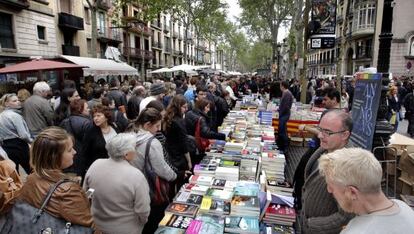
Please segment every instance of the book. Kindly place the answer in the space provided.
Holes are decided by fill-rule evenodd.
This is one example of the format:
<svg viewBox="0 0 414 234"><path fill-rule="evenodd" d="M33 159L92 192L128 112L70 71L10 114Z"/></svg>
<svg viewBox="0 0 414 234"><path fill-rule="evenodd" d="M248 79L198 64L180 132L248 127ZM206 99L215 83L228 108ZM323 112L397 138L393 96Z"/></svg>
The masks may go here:
<svg viewBox="0 0 414 234"><path fill-rule="evenodd" d="M185 183L181 189L181 190L188 191L194 194L203 195L206 193L209 188L208 186L195 184L191 184Z"/></svg>
<svg viewBox="0 0 414 234"><path fill-rule="evenodd" d="M290 226L280 225L273 225L275 226L267 227L266 228L266 234L294 234L295 232L294 228Z"/></svg>
<svg viewBox="0 0 414 234"><path fill-rule="evenodd" d="M259 222L257 218L243 217L226 217L225 222L225 232L239 233L252 234L258 234L260 230L259 227Z"/></svg>
<svg viewBox="0 0 414 234"><path fill-rule="evenodd" d="M166 208L165 212L168 213L190 217L194 217L198 210L198 207L194 205L183 204L174 202L173 202L169 204L170 205Z"/></svg>
<svg viewBox="0 0 414 234"><path fill-rule="evenodd" d="M233 192L228 190L223 190L211 188L210 187L207 191L206 195L215 199L222 200L231 200L233 196Z"/></svg>
<svg viewBox="0 0 414 234"><path fill-rule="evenodd" d="M175 215L170 213L166 213L162 220L160 221L159 226L165 226L183 229L187 229L193 219L193 218L179 215Z"/></svg>
<svg viewBox="0 0 414 234"><path fill-rule="evenodd" d="M270 204L266 211L266 215L268 214L275 217L282 217L289 218L294 220L296 217L296 213L294 209L288 206L277 204Z"/></svg>
<svg viewBox="0 0 414 234"><path fill-rule="evenodd" d="M187 204L194 205L200 205L202 201L203 197L202 195L196 194L186 191L179 191L173 200L177 203Z"/></svg>
<svg viewBox="0 0 414 234"><path fill-rule="evenodd" d="M154 234L185 234L185 230L177 228L168 227L164 226L160 226L155 232Z"/></svg>
<svg viewBox="0 0 414 234"><path fill-rule="evenodd" d="M201 185L210 186L212 181L213 181L213 177L207 176L196 175L192 175L189 179L189 183L191 183Z"/></svg>
<svg viewBox="0 0 414 234"><path fill-rule="evenodd" d="M204 212L212 214L223 215L228 215L230 212L230 203L231 202L214 199L211 198L206 196L207 197L204 197L201 205L199 211L199 213L203 213Z"/></svg>
<svg viewBox="0 0 414 234"><path fill-rule="evenodd" d="M214 188L220 189L224 189L224 188L226 184L226 180L222 179L214 179L212 182L211 187Z"/></svg>
<svg viewBox="0 0 414 234"><path fill-rule="evenodd" d="M231 215L240 216L247 216L254 217L258 219L260 215L260 205L258 197L237 196L234 196L231 202Z"/></svg>

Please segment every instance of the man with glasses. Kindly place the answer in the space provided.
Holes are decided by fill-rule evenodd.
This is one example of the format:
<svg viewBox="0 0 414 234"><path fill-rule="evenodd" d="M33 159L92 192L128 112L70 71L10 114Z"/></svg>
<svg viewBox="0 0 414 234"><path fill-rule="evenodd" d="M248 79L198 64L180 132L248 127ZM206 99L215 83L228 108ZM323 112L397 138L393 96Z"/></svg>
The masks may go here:
<svg viewBox="0 0 414 234"><path fill-rule="evenodd" d="M353 125L351 117L348 113L338 109L333 109L325 113L321 119L318 128L319 132L318 137L321 141L321 145L311 157L306 165L304 177L305 181L302 190L302 208L298 218L300 227L303 233L339 233L344 225L352 218L352 215L347 213L340 209L332 195L327 191L325 179L319 174L318 165L318 160L323 154L333 152L339 149L352 147L353 145L349 140Z"/></svg>

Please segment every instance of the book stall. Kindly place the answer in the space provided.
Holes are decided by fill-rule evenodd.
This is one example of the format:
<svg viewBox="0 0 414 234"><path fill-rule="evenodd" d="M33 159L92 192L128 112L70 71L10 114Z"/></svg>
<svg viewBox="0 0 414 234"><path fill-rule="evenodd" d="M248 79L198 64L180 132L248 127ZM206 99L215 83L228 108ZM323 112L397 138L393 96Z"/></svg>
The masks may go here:
<svg viewBox="0 0 414 234"><path fill-rule="evenodd" d="M266 124L261 124L260 120L264 116L260 116L258 105L251 104L247 107L244 102L242 110L231 111L224 121L223 125L219 128L219 132L232 136L230 141L212 140L209 151L199 164L195 165L193 175L189 178L189 182L183 185L165 211L165 215L158 228L156 233L184 233L188 234L229 233L257 234L262 233L294 233L293 224L296 218L295 211L293 207L292 189L285 181L285 156L279 153L275 144L275 136L271 121Z"/></svg>

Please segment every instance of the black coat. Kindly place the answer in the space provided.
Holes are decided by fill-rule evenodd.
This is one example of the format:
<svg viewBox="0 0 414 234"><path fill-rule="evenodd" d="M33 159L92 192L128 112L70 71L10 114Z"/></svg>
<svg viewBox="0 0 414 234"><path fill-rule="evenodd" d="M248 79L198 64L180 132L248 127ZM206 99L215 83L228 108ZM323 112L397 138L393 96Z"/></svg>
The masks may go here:
<svg viewBox="0 0 414 234"><path fill-rule="evenodd" d="M108 98L115 101L115 104L116 108L119 108L119 106L123 106L125 107L127 106L126 95L121 91L117 89L111 89L107 95Z"/></svg>
<svg viewBox="0 0 414 234"><path fill-rule="evenodd" d="M186 127L187 131L187 134L194 136L195 135L195 131L198 120L200 119L200 129L201 129L200 133L201 137L208 139L212 139L225 140L225 134L221 133L217 133L211 130L207 121L208 117L198 109L194 109L186 113L185 120Z"/></svg>
<svg viewBox="0 0 414 234"><path fill-rule="evenodd" d="M172 164L179 170L186 170L188 165L185 156L186 153L188 153L187 144L187 133L185 125L184 119L178 117L174 117L169 128L167 128L165 132L166 142L166 147Z"/></svg>
<svg viewBox="0 0 414 234"><path fill-rule="evenodd" d="M82 174L80 175L84 176L86 172L86 171L95 160L102 158L108 158L108 153L105 147L106 143L103 135L101 129L97 126L94 125L85 135L84 139L83 140L83 146L81 155L83 158L84 164L82 168Z"/></svg>
<svg viewBox="0 0 414 234"><path fill-rule="evenodd" d="M136 119L138 117L139 113L139 107L140 103L143 99L142 97L133 95L128 101L127 106L127 112L126 110L127 118L130 120Z"/></svg>
<svg viewBox="0 0 414 234"><path fill-rule="evenodd" d="M74 172L78 175L81 175L81 171L84 164L82 153L82 150L84 146L84 141L86 133L91 130L94 126L92 120L88 117L80 115L72 115L62 121L61 125L59 126L63 128L74 137L75 141L74 144L74 148L77 153L75 155L73 167L72 167L66 171Z"/></svg>

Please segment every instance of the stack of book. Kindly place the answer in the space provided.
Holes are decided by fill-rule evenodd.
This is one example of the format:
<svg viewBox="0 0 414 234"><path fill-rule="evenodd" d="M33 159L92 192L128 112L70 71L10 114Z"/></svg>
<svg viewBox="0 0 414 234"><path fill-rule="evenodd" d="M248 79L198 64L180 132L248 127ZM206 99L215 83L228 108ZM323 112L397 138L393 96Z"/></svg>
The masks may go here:
<svg viewBox="0 0 414 234"><path fill-rule="evenodd" d="M260 215L260 206L258 197L242 196L234 196L231 202L231 215L234 216L241 216L246 217L244 216L254 217L258 219Z"/></svg>
<svg viewBox="0 0 414 234"><path fill-rule="evenodd" d="M203 195L206 194L206 193L209 188L209 186L196 184L194 183L185 183L180 190L181 191L185 191L189 192L193 194Z"/></svg>
<svg viewBox="0 0 414 234"><path fill-rule="evenodd" d="M233 196L233 191L227 190L223 190L211 188L209 188L206 193L206 196L215 199L225 201L231 201Z"/></svg>
<svg viewBox="0 0 414 234"><path fill-rule="evenodd" d="M166 233L171 234L185 234L186 230L182 229L176 228L165 226L159 226L157 230L156 230L154 234L168 234Z"/></svg>
<svg viewBox="0 0 414 234"><path fill-rule="evenodd" d="M245 144L244 142L236 143L230 142L226 142L224 149L224 151L228 152L229 153L239 154L240 155L245 146Z"/></svg>
<svg viewBox="0 0 414 234"><path fill-rule="evenodd" d="M285 165L285 158L284 154L280 154L275 152L262 152L261 156L262 160L262 168L266 173L267 178L271 179L284 181L285 179L284 171Z"/></svg>
<svg viewBox="0 0 414 234"><path fill-rule="evenodd" d="M198 206L194 205L183 204L179 203L173 202L169 204L165 211L166 215L169 214L173 214L173 215L189 217L194 218L198 210Z"/></svg>
<svg viewBox="0 0 414 234"><path fill-rule="evenodd" d="M267 179L267 181L266 190L271 192L272 193L287 196L292 196L293 189L291 185L287 182L283 180L281 180Z"/></svg>
<svg viewBox="0 0 414 234"><path fill-rule="evenodd" d="M214 176L215 172L215 171L217 167L216 165L209 165L203 166L199 164L196 164L194 167L194 175L207 176Z"/></svg>
<svg viewBox="0 0 414 234"><path fill-rule="evenodd" d="M185 229L183 230L187 229L193 219L192 217L188 217L179 215L176 215L171 213L167 213L163 218L159 224L159 226L172 227L174 228Z"/></svg>
<svg viewBox="0 0 414 234"><path fill-rule="evenodd" d="M267 125L272 125L273 115L272 111L259 111L259 114L260 124Z"/></svg>
<svg viewBox="0 0 414 234"><path fill-rule="evenodd" d="M195 175L191 175L189 179L189 183L199 185L210 186L213 180L213 177L207 176Z"/></svg>
<svg viewBox="0 0 414 234"><path fill-rule="evenodd" d="M199 206L201 204L203 197L203 196L198 194L183 190L180 190L174 198L173 201L177 203L193 205Z"/></svg>
<svg viewBox="0 0 414 234"><path fill-rule="evenodd" d="M265 223L269 225L274 224L292 226L296 219L296 213L294 209L293 208L286 205L276 204L271 203L266 210L263 220Z"/></svg>
<svg viewBox="0 0 414 234"><path fill-rule="evenodd" d="M222 140L210 140L210 150L212 150L217 152L221 152L225 149L224 148L226 141Z"/></svg>
<svg viewBox="0 0 414 234"><path fill-rule="evenodd" d="M239 180L239 167L224 167L218 166L215 172L215 178L218 179L222 179L226 180L235 181Z"/></svg>
<svg viewBox="0 0 414 234"><path fill-rule="evenodd" d="M241 159L240 168L240 180L253 181L257 181L258 164L257 160L253 159L243 158Z"/></svg>

